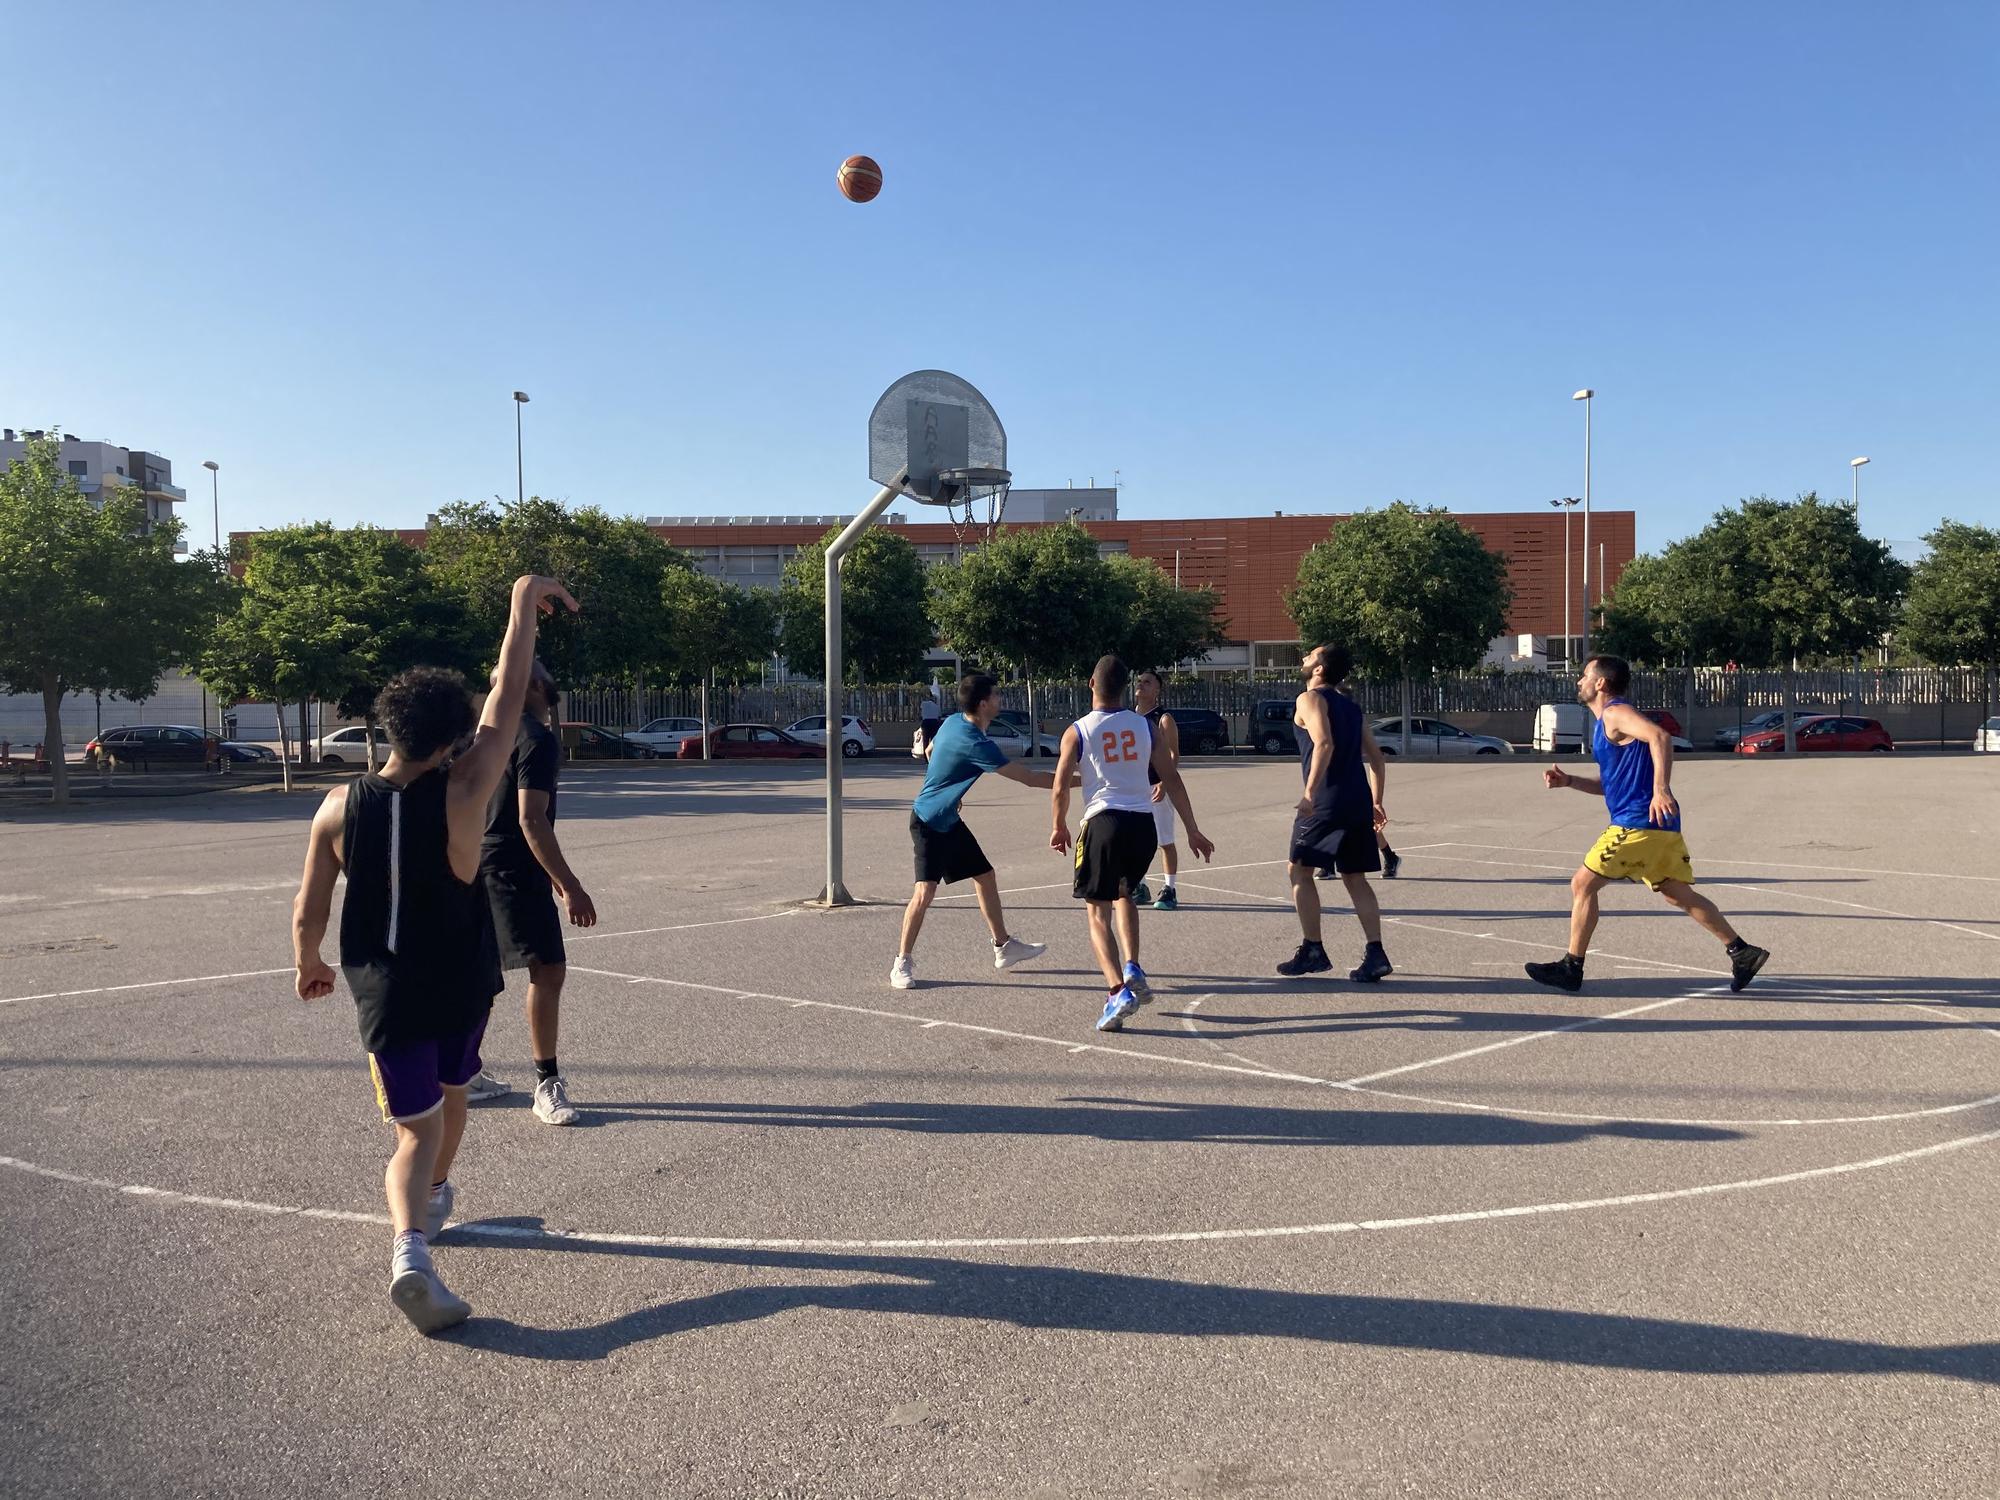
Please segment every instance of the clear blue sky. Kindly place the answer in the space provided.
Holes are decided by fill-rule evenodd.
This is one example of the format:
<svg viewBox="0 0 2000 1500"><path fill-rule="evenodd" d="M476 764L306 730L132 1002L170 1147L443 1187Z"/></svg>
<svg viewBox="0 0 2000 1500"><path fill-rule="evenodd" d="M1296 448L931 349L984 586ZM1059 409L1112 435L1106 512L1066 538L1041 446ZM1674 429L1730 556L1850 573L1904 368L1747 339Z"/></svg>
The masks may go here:
<svg viewBox="0 0 2000 1500"><path fill-rule="evenodd" d="M867 499L863 420L879 389L906 370L937 364L972 378L1001 409L1021 485L1122 481L1132 516L1350 509L1403 498L1469 510L1539 506L1582 485L1582 414L1569 392L1597 388L1595 502L1639 510L1641 546L1658 546L1745 493L1848 492L1848 458L1864 453L1863 524L1908 541L1944 515L2000 524L2000 420L1996 420L2000 8L1989 3L1479 4L1450 5L137 5L9 7L0 131L0 420L160 450L205 502L201 459L221 462L225 529L311 518L413 525L443 501L514 492L513 388L526 389L528 489L627 512L845 512ZM881 161L887 188L865 208L837 196L834 169L852 151ZM196 542L209 538L207 504L188 507Z"/></svg>

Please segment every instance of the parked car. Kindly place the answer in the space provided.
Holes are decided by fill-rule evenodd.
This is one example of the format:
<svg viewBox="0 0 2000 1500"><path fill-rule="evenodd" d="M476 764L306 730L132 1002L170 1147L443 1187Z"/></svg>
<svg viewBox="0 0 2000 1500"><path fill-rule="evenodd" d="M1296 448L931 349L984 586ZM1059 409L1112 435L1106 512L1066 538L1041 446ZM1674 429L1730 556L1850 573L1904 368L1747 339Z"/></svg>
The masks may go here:
<svg viewBox="0 0 2000 1500"><path fill-rule="evenodd" d="M560 724L560 737L569 757L573 759L654 759L657 753L651 748L597 725L571 721Z"/></svg>
<svg viewBox="0 0 2000 1500"><path fill-rule="evenodd" d="M350 726L324 734L313 745L314 758L322 764L336 765L351 761L366 765L368 733L365 726ZM378 760L386 758L388 747L386 737L378 730L376 738Z"/></svg>
<svg viewBox="0 0 2000 1500"><path fill-rule="evenodd" d="M987 730L988 737L1011 759L1023 759L1031 756L1030 744L1024 724L996 717ZM1035 752L1044 758L1055 757L1060 751L1060 735L1043 732L1035 735Z"/></svg>
<svg viewBox="0 0 2000 1500"><path fill-rule="evenodd" d="M825 746L808 743L782 730L763 725L732 722L711 730L707 738L711 759L825 759ZM697 736L683 741L676 754L680 760L698 760L703 758L703 738Z"/></svg>
<svg viewBox="0 0 2000 1500"><path fill-rule="evenodd" d="M1973 745L1974 752L1993 753L2000 753L2000 715L1987 720L1975 734Z"/></svg>
<svg viewBox="0 0 2000 1500"><path fill-rule="evenodd" d="M640 728L626 733L624 738L651 749L659 756L673 756L683 742L691 738L699 740L703 727L702 720L694 717L669 716L652 719Z"/></svg>
<svg viewBox="0 0 2000 1500"><path fill-rule="evenodd" d="M1411 717L1409 750L1412 755L1458 756L1515 754L1513 744L1499 737L1469 733L1443 720ZM1377 720L1372 727L1376 743L1387 754L1401 754L1403 721L1398 717Z"/></svg>
<svg viewBox="0 0 2000 1500"><path fill-rule="evenodd" d="M87 744L84 753L85 766L96 768L112 763L148 767L155 765L178 765L201 766L218 758L220 742L195 727L175 725L139 725L121 727L105 731Z"/></svg>
<svg viewBox="0 0 2000 1500"><path fill-rule="evenodd" d="M854 715L843 715L841 752L844 757L851 758L874 752L876 741L866 720ZM788 726L785 732L798 739L824 747L827 742L827 716L822 714L803 718Z"/></svg>
<svg viewBox="0 0 2000 1500"><path fill-rule="evenodd" d="M1822 716L1801 721L1794 731L1799 752L1860 751L1886 752L1894 749L1893 739L1877 720L1832 716ZM1745 736L1737 748L1738 754L1759 754L1782 753L1785 748L1783 731L1779 729Z"/></svg>
<svg viewBox="0 0 2000 1500"><path fill-rule="evenodd" d="M222 760L232 763L278 763L280 759L278 752L269 746L248 742L224 740L218 746ZM386 754L386 742L382 753Z"/></svg>
<svg viewBox="0 0 2000 1500"><path fill-rule="evenodd" d="M1230 745L1230 731L1228 722L1224 715L1211 709L1177 707L1169 704L1165 711L1174 721L1179 733L1180 751L1184 754L1214 754Z"/></svg>
<svg viewBox="0 0 2000 1500"><path fill-rule="evenodd" d="M1718 730L1713 741L1714 749L1733 752L1742 737L1774 730L1782 730L1784 722L1784 709L1763 711L1744 721L1741 727L1730 725ZM1824 715L1824 708L1816 707L1795 707L1792 711L1796 723Z"/></svg>
<svg viewBox="0 0 2000 1500"><path fill-rule="evenodd" d="M1640 710L1647 718L1668 731L1672 748L1678 752L1691 752L1694 748L1691 741L1684 735L1681 724L1676 715L1667 710Z"/></svg>
<svg viewBox="0 0 2000 1500"><path fill-rule="evenodd" d="M1536 752L1545 753L1582 750L1589 731L1589 714L1581 703L1541 704L1536 711L1531 746Z"/></svg>
<svg viewBox="0 0 2000 1500"><path fill-rule="evenodd" d="M1294 698L1258 700L1250 710L1245 743L1268 755L1296 753L1297 742L1294 721Z"/></svg>

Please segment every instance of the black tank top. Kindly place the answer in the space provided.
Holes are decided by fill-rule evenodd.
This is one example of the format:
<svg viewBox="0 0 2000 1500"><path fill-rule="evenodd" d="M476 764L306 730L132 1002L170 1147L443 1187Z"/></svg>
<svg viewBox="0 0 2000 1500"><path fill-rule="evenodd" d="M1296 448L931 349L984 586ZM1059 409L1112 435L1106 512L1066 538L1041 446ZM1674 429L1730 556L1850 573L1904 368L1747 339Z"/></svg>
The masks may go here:
<svg viewBox="0 0 2000 1500"><path fill-rule="evenodd" d="M503 984L490 911L482 884L461 882L449 866L446 797L449 772L439 768L400 788L376 773L363 776L348 785L342 833L342 861L347 884L340 925L340 963L356 1002L362 1043L371 1052L463 1034L484 1017Z"/></svg>
<svg viewBox="0 0 2000 1500"><path fill-rule="evenodd" d="M1161 720L1166 711L1163 706L1159 706L1143 716L1153 731L1154 743L1159 742ZM1147 769L1149 786L1159 784L1160 778L1149 760Z"/></svg>
<svg viewBox="0 0 2000 1500"><path fill-rule="evenodd" d="M1372 794L1366 776L1361 737L1362 714L1358 705L1336 689L1311 689L1326 701L1333 732L1334 749L1324 784L1306 789L1319 816L1344 824L1366 821L1372 816ZM1295 725L1295 733L1303 775L1309 775L1313 749L1312 737L1304 727Z"/></svg>

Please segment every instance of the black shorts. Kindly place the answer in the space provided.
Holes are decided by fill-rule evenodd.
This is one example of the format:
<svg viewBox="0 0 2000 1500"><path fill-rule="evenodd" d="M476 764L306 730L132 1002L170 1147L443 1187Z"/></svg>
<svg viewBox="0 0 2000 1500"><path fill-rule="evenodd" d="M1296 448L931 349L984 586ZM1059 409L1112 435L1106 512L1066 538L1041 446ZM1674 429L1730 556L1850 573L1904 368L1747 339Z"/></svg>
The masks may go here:
<svg viewBox="0 0 2000 1500"><path fill-rule="evenodd" d="M560 915L548 876L538 867L532 871L489 869L483 873L503 967L511 971L537 965L559 965L567 963Z"/></svg>
<svg viewBox="0 0 2000 1500"><path fill-rule="evenodd" d="M1372 818L1356 822L1336 819L1316 814L1308 818L1294 820L1288 857L1292 863L1315 866L1318 870L1342 874L1379 872L1381 864Z"/></svg>
<svg viewBox="0 0 2000 1500"><path fill-rule="evenodd" d="M1073 896L1087 901L1108 902L1130 894L1142 881L1158 849L1154 817L1151 811L1105 810L1087 819L1076 842Z"/></svg>
<svg viewBox="0 0 2000 1500"><path fill-rule="evenodd" d="M913 810L909 824L914 854L915 882L950 884L988 874L993 868L962 816L949 828L940 830L926 823Z"/></svg>

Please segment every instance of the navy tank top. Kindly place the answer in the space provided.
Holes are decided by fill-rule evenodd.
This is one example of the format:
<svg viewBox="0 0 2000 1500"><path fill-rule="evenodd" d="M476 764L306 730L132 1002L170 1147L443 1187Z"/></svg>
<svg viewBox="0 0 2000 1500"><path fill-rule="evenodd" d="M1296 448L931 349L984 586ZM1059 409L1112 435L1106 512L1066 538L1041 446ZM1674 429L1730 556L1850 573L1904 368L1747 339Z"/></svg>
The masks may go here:
<svg viewBox="0 0 2000 1500"><path fill-rule="evenodd" d="M1334 752L1323 785L1306 787L1319 817L1347 826L1371 822L1373 802L1366 774L1362 745L1363 715L1357 703L1332 688L1310 689L1326 702L1333 730ZM1294 724L1303 777L1309 776L1313 751L1312 735L1302 726Z"/></svg>
<svg viewBox="0 0 2000 1500"><path fill-rule="evenodd" d="M1620 828L1641 829L1659 826L1668 831L1679 831L1681 825L1678 813L1661 826L1652 824L1649 811L1655 785L1650 747L1639 739L1616 744L1606 735L1601 716L1594 725L1593 752L1598 767L1611 824ZM1605 706L1631 706L1628 699L1611 699Z"/></svg>

